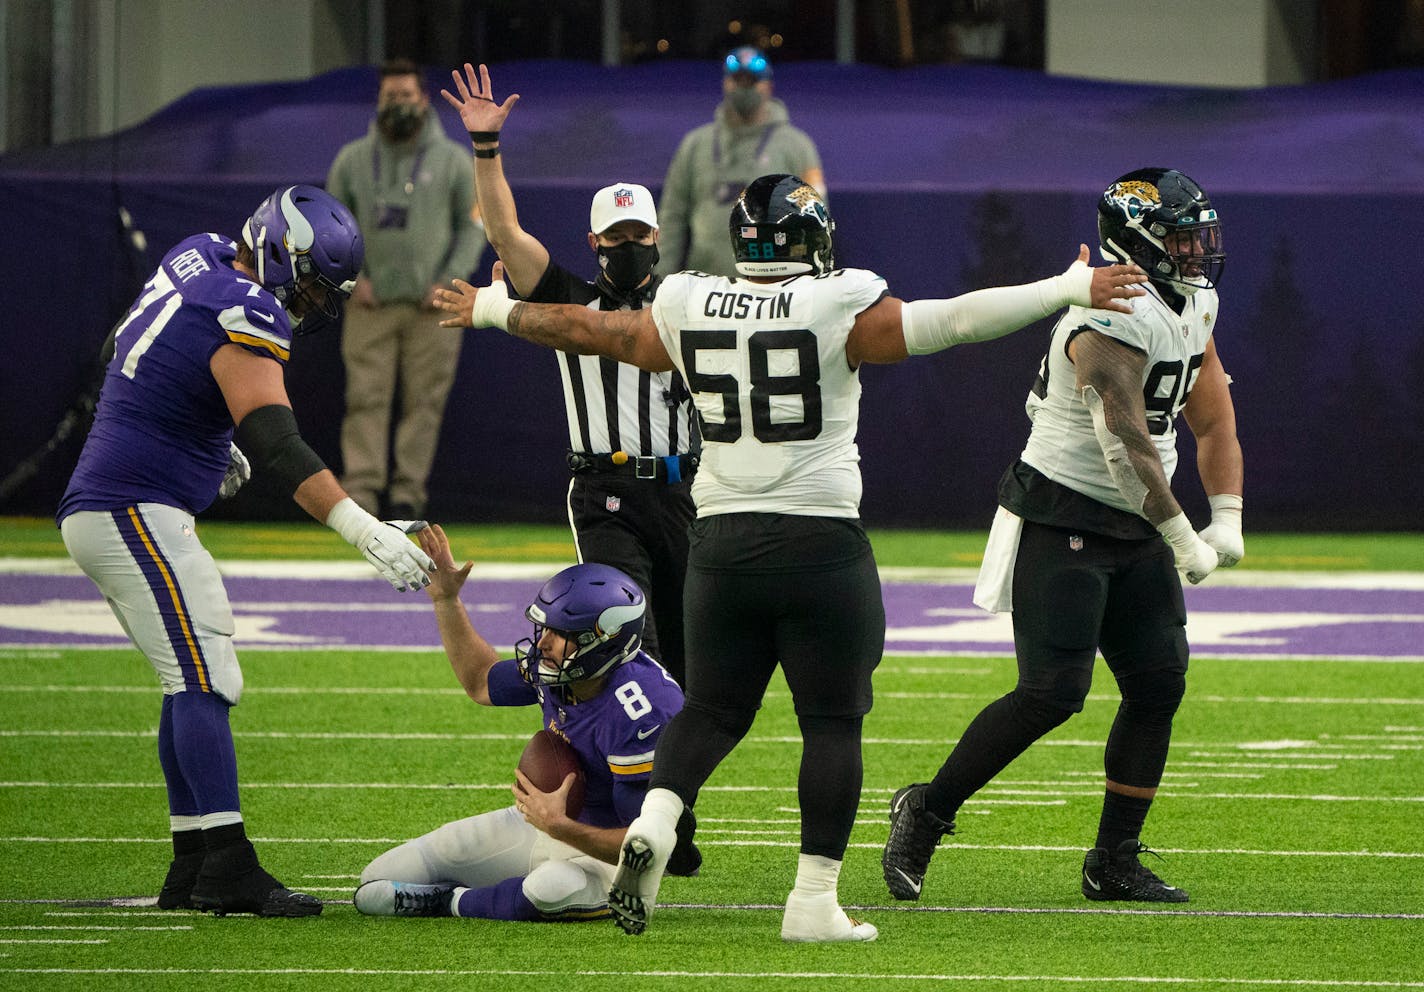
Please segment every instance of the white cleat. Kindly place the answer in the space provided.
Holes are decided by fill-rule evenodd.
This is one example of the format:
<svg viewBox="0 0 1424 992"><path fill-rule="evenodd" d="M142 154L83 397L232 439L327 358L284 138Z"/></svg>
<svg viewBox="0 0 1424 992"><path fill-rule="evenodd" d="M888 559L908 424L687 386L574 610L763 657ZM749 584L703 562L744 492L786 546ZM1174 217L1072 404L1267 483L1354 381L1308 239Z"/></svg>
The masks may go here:
<svg viewBox="0 0 1424 992"><path fill-rule="evenodd" d="M848 916L840 906L834 892L829 892L807 895L792 891L788 897L781 932L782 939L791 942L829 942L874 941L878 935L878 929L872 924L858 921Z"/></svg>
<svg viewBox="0 0 1424 992"><path fill-rule="evenodd" d="M378 879L364 883L356 890L353 900L356 910L365 915L415 917L451 916L450 902L455 886L449 883L413 883Z"/></svg>
<svg viewBox="0 0 1424 992"><path fill-rule="evenodd" d="M609 905L618 926L631 936L643 933L652 913L660 883L676 840L675 830L665 824L661 818L640 816L629 825L621 851L619 863L608 897Z"/></svg>

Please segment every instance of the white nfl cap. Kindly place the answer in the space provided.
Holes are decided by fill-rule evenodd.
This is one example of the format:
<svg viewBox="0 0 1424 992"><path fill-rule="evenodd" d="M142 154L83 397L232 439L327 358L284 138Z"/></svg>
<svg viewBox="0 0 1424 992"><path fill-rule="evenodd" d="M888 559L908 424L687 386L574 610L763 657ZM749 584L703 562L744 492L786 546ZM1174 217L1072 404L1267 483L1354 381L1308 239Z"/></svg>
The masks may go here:
<svg viewBox="0 0 1424 992"><path fill-rule="evenodd" d="M597 191L593 197L590 213L590 230L596 234L600 234L619 222L629 220L642 222L657 230L658 225L653 196L647 188L639 184L624 182L616 182Z"/></svg>

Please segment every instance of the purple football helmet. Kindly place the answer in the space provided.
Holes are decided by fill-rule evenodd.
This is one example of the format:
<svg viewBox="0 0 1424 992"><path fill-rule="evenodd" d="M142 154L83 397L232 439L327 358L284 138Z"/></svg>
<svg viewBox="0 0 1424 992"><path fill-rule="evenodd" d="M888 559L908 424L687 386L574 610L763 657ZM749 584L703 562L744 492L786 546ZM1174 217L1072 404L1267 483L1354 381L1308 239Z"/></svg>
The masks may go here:
<svg viewBox="0 0 1424 992"><path fill-rule="evenodd" d="M563 569L544 584L524 614L535 625L532 636L515 646L521 674L529 683L558 686L600 677L639 649L645 614L645 599L637 584L620 570L606 565L585 563ZM575 649L564 659L543 656L538 643L548 628L567 637Z"/></svg>
<svg viewBox="0 0 1424 992"><path fill-rule="evenodd" d="M339 318L342 301L351 295L364 260L364 239L349 208L325 191L311 185L297 185L278 190L262 202L243 226L242 239L253 252L258 282L274 295L305 334Z"/></svg>

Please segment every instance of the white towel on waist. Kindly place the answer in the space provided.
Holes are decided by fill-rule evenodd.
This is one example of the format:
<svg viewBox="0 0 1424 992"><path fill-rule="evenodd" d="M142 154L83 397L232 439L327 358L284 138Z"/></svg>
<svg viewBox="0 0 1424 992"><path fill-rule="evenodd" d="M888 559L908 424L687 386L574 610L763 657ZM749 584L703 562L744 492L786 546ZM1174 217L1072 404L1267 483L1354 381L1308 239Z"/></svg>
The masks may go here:
<svg viewBox="0 0 1424 992"><path fill-rule="evenodd" d="M1012 590L1014 569L1023 523L1022 518L1000 506L994 518L973 597L973 602L985 610L996 613L1012 612Z"/></svg>

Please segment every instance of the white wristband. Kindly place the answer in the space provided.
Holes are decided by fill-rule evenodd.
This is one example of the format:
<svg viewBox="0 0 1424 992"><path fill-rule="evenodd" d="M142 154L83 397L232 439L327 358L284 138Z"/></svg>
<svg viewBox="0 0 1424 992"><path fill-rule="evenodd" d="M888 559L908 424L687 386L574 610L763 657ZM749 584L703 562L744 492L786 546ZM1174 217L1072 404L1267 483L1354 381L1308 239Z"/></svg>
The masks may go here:
<svg viewBox="0 0 1424 992"><path fill-rule="evenodd" d="M471 312L471 327L494 327L508 332L508 317L517 302L508 299L508 291L505 282L501 279L488 286L479 287Z"/></svg>
<svg viewBox="0 0 1424 992"><path fill-rule="evenodd" d="M1091 307L1092 301L1091 292L1093 269L1082 262L1074 262L1067 271L1057 276L1041 281L1038 285L1045 287L1045 303L1047 307L1045 315L1066 306L1073 305L1084 307Z"/></svg>
<svg viewBox="0 0 1424 992"><path fill-rule="evenodd" d="M1239 529L1242 515L1243 503L1242 497L1234 494L1219 494L1209 496L1208 500L1211 508L1213 522L1231 522Z"/></svg>
<svg viewBox="0 0 1424 992"><path fill-rule="evenodd" d="M1157 529L1174 549L1184 549L1189 548L1195 543L1196 533L1184 511L1156 525Z"/></svg>
<svg viewBox="0 0 1424 992"><path fill-rule="evenodd" d="M379 526L381 521L360 507L353 499L348 496L336 504L329 513L325 523L351 545L359 548L360 544L375 526Z"/></svg>

